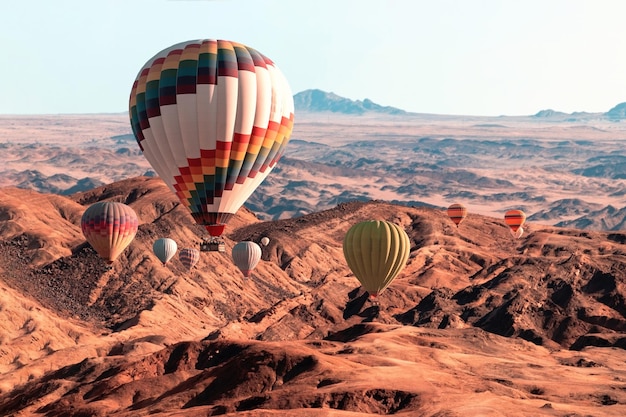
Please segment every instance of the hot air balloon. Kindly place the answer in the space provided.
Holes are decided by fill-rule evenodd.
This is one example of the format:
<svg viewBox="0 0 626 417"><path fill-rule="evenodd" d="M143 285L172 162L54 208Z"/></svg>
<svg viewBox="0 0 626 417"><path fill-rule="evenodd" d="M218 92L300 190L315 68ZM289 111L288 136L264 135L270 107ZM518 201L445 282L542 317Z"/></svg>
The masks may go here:
<svg viewBox="0 0 626 417"><path fill-rule="evenodd" d="M294 104L292 94L286 79L273 61L256 50L242 44L225 40L202 39L178 43L156 54L140 70L131 90L129 102L129 118L134 135L145 157L157 173L190 211L195 221L204 226L212 237L219 237L230 219L272 170L282 155L291 135L294 118Z"/></svg>
<svg viewBox="0 0 626 417"><path fill-rule="evenodd" d="M458 203L454 203L448 207L447 212L449 217L456 225L458 227L460 223L464 220L467 215L467 211L466 207Z"/></svg>
<svg viewBox="0 0 626 417"><path fill-rule="evenodd" d="M526 216L524 212L520 210L508 210L505 214L504 218L505 222L510 228L514 235L518 230L525 222Z"/></svg>
<svg viewBox="0 0 626 417"><path fill-rule="evenodd" d="M138 219L136 214L132 208L122 203L114 202L97 202L88 207L81 217L81 229L86 239L98 254L109 264L113 263L134 238L138 229Z"/></svg>
<svg viewBox="0 0 626 417"><path fill-rule="evenodd" d="M269 244L270 240L268 237L264 237L261 239L261 243L263 246L267 246Z"/></svg>
<svg viewBox="0 0 626 417"><path fill-rule="evenodd" d="M183 248L179 253L179 259L185 268L190 270L196 265L199 260L200 256L200 251L194 248Z"/></svg>
<svg viewBox="0 0 626 417"><path fill-rule="evenodd" d="M523 235L524 231L523 227L520 226L516 232L514 232L514 236L519 239Z"/></svg>
<svg viewBox="0 0 626 417"><path fill-rule="evenodd" d="M250 241L242 241L233 246L232 255L234 263L241 271L246 278L249 277L252 271L260 261L262 252L260 246L254 242Z"/></svg>
<svg viewBox="0 0 626 417"><path fill-rule="evenodd" d="M390 285L393 280L405 266L410 252L410 243L408 235L402 228L390 222L372 220L358 223L351 227L346 234L343 243L343 252L348 265L365 290L374 298Z"/></svg>
<svg viewBox="0 0 626 417"><path fill-rule="evenodd" d="M164 266L171 260L176 253L177 249L177 243L173 239L167 238L160 238L154 242L153 247L153 252L162 263Z"/></svg>

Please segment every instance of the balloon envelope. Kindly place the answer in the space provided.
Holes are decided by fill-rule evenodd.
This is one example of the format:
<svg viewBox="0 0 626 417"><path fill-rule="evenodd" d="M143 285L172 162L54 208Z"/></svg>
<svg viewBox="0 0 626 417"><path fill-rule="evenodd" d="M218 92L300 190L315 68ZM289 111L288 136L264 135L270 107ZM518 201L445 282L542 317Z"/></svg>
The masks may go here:
<svg viewBox="0 0 626 417"><path fill-rule="evenodd" d="M242 241L235 245L232 250L232 255L234 263L241 271L245 277L249 277L252 271L261 259L262 252L260 246L254 242L248 241Z"/></svg>
<svg viewBox="0 0 626 417"><path fill-rule="evenodd" d="M401 270L405 267L410 251L410 239L404 230L391 222L383 221L365 221L352 226L347 232L343 242L343 252L348 265L365 290L369 292L371 296L375 297L388 287Z"/></svg>
<svg viewBox="0 0 626 417"><path fill-rule="evenodd" d="M267 246L269 244L270 240L268 237L264 237L261 239L261 243L263 246Z"/></svg>
<svg viewBox="0 0 626 417"><path fill-rule="evenodd" d="M517 230L518 231L512 232L514 235L514 236L519 239L523 235L524 231L523 227L520 226Z"/></svg>
<svg viewBox="0 0 626 417"><path fill-rule="evenodd" d="M196 265L199 260L200 256L200 251L194 248L183 248L179 253L179 259L185 268L190 270Z"/></svg>
<svg viewBox="0 0 626 417"><path fill-rule="evenodd" d="M202 39L179 43L161 51L149 60L140 71L132 87L129 102L129 114L132 130L145 157L158 174L189 210L197 223L205 226L212 236L221 236L226 224L273 168L282 155L291 135L294 117L293 97L287 81L279 69L270 59L254 49L238 43L224 40Z"/></svg>
<svg viewBox="0 0 626 417"><path fill-rule="evenodd" d="M458 227L460 223L464 220L467 215L467 211L466 207L458 203L454 203L448 207L447 212L449 217Z"/></svg>
<svg viewBox="0 0 626 417"><path fill-rule="evenodd" d="M505 218L505 223L509 226L513 233L517 232L517 230L525 223L526 216L524 212L520 210L509 210L505 213L504 220Z"/></svg>
<svg viewBox="0 0 626 417"><path fill-rule="evenodd" d="M173 239L167 238L160 238L154 242L153 247L153 252L161 262L165 265L171 260L176 253L177 249L177 243Z"/></svg>
<svg viewBox="0 0 626 417"><path fill-rule="evenodd" d="M110 264L118 257L134 238L138 229L138 219L136 214L132 208L122 203L114 202L98 202L88 207L83 214L81 220L81 229L86 239L94 249L106 262Z"/></svg>

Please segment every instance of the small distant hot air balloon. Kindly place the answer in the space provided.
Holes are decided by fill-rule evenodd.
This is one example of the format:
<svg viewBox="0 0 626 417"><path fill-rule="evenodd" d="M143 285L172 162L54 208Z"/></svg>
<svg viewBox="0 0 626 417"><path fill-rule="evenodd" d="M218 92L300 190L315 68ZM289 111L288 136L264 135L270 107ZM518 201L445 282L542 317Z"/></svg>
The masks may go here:
<svg viewBox="0 0 626 417"><path fill-rule="evenodd" d="M518 229L525 223L526 216L524 212L520 210L508 210L505 214L504 218L505 222L510 228L514 236Z"/></svg>
<svg viewBox="0 0 626 417"><path fill-rule="evenodd" d="M343 243L344 256L350 268L365 290L374 298L390 285L393 280L406 265L410 252L410 241L408 236L402 228L390 222L373 220L359 223L351 227L346 234Z"/></svg>
<svg viewBox="0 0 626 417"><path fill-rule="evenodd" d="M448 207L447 212L449 218L456 224L457 228L461 222L465 219L467 215L467 211L466 207L458 203L454 203Z"/></svg>
<svg viewBox="0 0 626 417"><path fill-rule="evenodd" d="M199 260L200 256L200 251L194 248L183 248L179 253L179 259L185 268L190 270L196 265Z"/></svg>
<svg viewBox="0 0 626 417"><path fill-rule="evenodd" d="M81 229L86 239L98 254L110 265L116 259L130 243L134 238L138 229L138 219L136 214L132 208L122 203L114 202L97 202L88 207L81 217Z"/></svg>
<svg viewBox="0 0 626 417"><path fill-rule="evenodd" d="M177 243L173 239L167 238L160 238L154 242L153 247L153 252L162 263L164 266L171 260L176 253L177 249Z"/></svg>
<svg viewBox="0 0 626 417"><path fill-rule="evenodd" d="M514 232L514 236L519 239L523 235L524 231L523 227L520 226L516 232Z"/></svg>
<svg viewBox="0 0 626 417"><path fill-rule="evenodd" d="M264 237L261 239L261 243L263 246L267 246L269 244L270 240L268 237Z"/></svg>
<svg viewBox="0 0 626 417"><path fill-rule="evenodd" d="M261 259L262 252L260 246L254 242L250 241L242 241L235 245L232 250L232 255L234 263L241 271L246 278L249 277L252 271Z"/></svg>

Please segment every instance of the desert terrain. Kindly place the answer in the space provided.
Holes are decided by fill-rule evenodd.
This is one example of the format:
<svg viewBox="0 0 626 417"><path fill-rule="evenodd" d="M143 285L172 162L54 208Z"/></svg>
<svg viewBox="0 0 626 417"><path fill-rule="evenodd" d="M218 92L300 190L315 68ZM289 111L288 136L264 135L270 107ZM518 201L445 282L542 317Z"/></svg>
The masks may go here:
<svg viewBox="0 0 626 417"><path fill-rule="evenodd" d="M210 415L251 416L346 416L369 415L456 416L618 416L626 414L626 321L625 292L626 234L563 228L529 222L524 237L516 240L500 218L472 214L457 228L442 209L411 207L379 201L341 203L333 208L290 219L263 221L243 207L226 230L226 253L203 253L197 267L188 273L177 258L164 267L150 249L155 239L165 236L175 239L181 247L195 247L204 234L159 178L136 177L66 197L10 187L0 190L0 271L2 327L0 346L0 416L187 416ZM412 243L408 265L376 302L370 301L346 265L341 248L342 237L353 223L372 218L392 221L406 229ZM80 216L88 204L102 200L126 202L140 215L140 227L136 238L109 270L80 233ZM261 262L248 280L234 265L229 252L237 241L258 240L269 237Z"/></svg>
<svg viewBox="0 0 626 417"><path fill-rule="evenodd" d="M592 230L621 230L626 218L626 152L626 121L622 104L604 113L582 113L568 114L543 110L534 115L487 117L414 114L391 108L377 107L371 101L364 112L363 102L356 102L315 90L296 94L296 121L290 144L278 166L246 203L247 207L263 220L286 219L331 208L342 202L380 200L406 205L445 207L454 202L464 203L471 212L498 217L510 208L523 209L531 220L545 224ZM136 144L126 113L115 114L75 115L0 116L0 142L4 163L0 169L0 186L13 186L66 195L140 175L155 175Z"/></svg>
<svg viewBox="0 0 626 417"><path fill-rule="evenodd" d="M544 111L532 116L475 117L407 114L395 110L352 112L352 102L340 101L342 112L320 111L310 103L297 113L292 143L274 171L230 222L225 233L226 253L202 253L199 263L188 272L176 256L166 267L152 253L152 243L163 236L174 239L180 248L196 247L206 234L149 166L135 143L125 114L0 116L0 147L4 156L0 181L0 416L41 416L333 416L394 415L440 417L475 416L624 416L626 411L626 236L623 230L626 122L606 114L564 114ZM343 236L354 223L372 219L388 220L403 227L412 246L406 267L376 301L370 299L346 264L342 250ZM81 235L80 219L87 206L99 201L120 201L132 207L139 217L139 232L110 269ZM270 239L252 276L246 279L232 262L231 249L240 240L260 241L264 236ZM516 240L502 219L507 208L521 208L529 215L523 236ZM467 205L470 214L458 228L449 219L444 208L454 201Z"/></svg>

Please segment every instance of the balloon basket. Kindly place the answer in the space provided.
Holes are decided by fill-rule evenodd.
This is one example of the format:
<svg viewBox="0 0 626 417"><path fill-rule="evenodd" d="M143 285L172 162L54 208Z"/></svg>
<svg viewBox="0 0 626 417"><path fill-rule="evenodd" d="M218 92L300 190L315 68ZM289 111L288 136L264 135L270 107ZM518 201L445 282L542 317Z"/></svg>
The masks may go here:
<svg viewBox="0 0 626 417"><path fill-rule="evenodd" d="M222 239L216 238L212 238L210 239L205 239L201 242L200 247L200 252L225 252L225 243Z"/></svg>

